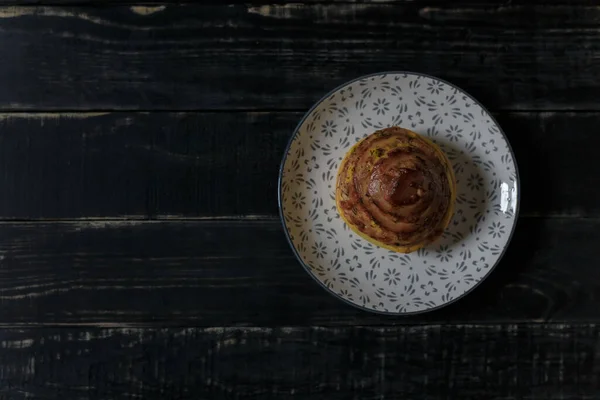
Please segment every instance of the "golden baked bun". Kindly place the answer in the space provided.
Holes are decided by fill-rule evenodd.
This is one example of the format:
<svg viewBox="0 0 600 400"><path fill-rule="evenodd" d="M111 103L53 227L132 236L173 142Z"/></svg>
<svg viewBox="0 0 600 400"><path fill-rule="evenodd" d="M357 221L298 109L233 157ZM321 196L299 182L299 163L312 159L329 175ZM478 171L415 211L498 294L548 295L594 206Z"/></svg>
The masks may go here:
<svg viewBox="0 0 600 400"><path fill-rule="evenodd" d="M352 147L343 160L339 169L336 188L336 205L342 218L352 230L370 242L387 249L403 253L412 252L438 239L448 225L453 214L456 189L454 174L448 159L439 147L429 140L409 130L398 127L391 127L376 132L365 138Z"/></svg>

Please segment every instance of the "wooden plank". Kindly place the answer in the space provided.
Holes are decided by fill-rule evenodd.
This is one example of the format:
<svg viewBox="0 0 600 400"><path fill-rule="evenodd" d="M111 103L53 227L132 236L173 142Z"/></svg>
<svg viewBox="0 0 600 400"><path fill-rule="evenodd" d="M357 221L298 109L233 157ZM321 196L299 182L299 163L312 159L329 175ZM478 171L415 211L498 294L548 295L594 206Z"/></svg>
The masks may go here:
<svg viewBox="0 0 600 400"><path fill-rule="evenodd" d="M142 218L160 215L164 217L193 216L226 216L268 213L275 216L277 208L276 197L278 168L288 139L300 115L248 113L173 114L159 113L147 114L113 113L109 114L12 114L0 117L0 185L6 185L0 193L0 214L2 218L68 218L130 216Z"/></svg>
<svg viewBox="0 0 600 400"><path fill-rule="evenodd" d="M523 215L586 216L600 216L600 203L593 194L596 187L600 187L600 165L595 160L595 144L588 147L596 139L588 139L592 135L596 136L597 127L600 122L600 113L544 113L540 114L518 113L497 115L499 123L507 135L515 153L521 179L522 209Z"/></svg>
<svg viewBox="0 0 600 400"><path fill-rule="evenodd" d="M393 328L350 327L346 328L299 327L287 328L267 328L71 329L29 329L1 330L0 373L3 383L0 396L7 399L35 398L162 399L168 398L255 399L414 399L598 399L598 365L600 361L600 330L597 325L554 324L549 325L440 325Z"/></svg>
<svg viewBox="0 0 600 400"><path fill-rule="evenodd" d="M0 219L81 218L123 217L138 218L277 216L276 200L278 167L288 140L302 113L266 113L202 113L16 114L0 115L0 199ZM600 165L596 160L596 150L600 145L597 127L600 123L600 113L499 113L498 118L515 150L522 180L522 214L532 216L600 216L600 204L589 190L599 185Z"/></svg>
<svg viewBox="0 0 600 400"><path fill-rule="evenodd" d="M492 3L486 2L457 6L453 2L432 3L418 2L355 4L321 4L168 6L155 12L137 12L128 6L102 7L0 7L0 38L5 62L0 63L0 108L5 110L140 109L305 109L329 90L346 81L363 74L388 70L413 70L445 78L461 86L493 109L582 109L597 110L600 83L597 79L600 69L593 56L600 48L597 23L600 11L597 7L576 3L572 5Z"/></svg>
<svg viewBox="0 0 600 400"><path fill-rule="evenodd" d="M0 223L0 325L24 325L88 324L101 325L127 324L221 326L244 325L289 325L408 324L438 322L599 320L600 279L597 273L597 234L600 224L598 219L529 218L521 220L512 244L501 264L487 281L464 299L438 312L407 318L395 318L370 314L342 303L317 285L297 262L286 242L279 221L207 221L185 222L99 221L52 223Z"/></svg>

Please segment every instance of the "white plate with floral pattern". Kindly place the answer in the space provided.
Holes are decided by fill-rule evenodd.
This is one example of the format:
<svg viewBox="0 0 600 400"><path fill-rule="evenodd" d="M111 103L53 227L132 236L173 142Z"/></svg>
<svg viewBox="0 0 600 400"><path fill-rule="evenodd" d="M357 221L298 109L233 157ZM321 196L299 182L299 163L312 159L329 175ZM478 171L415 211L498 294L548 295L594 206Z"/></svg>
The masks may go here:
<svg viewBox="0 0 600 400"><path fill-rule="evenodd" d="M361 77L334 89L309 110L296 129L285 152L279 176L279 207L287 238L297 258L313 278L334 295L351 304L369 311L400 315L430 311L451 303L474 289L492 270L502 258L515 229L519 203L519 179L514 155L502 130L487 110L470 95L446 81L422 74L407 72L388 72ZM409 254L396 253L373 245L350 230L341 219L335 206L335 184L339 164L352 145L375 131L390 126L400 126L429 137L446 152L454 168L457 184L457 197L454 217L442 238L425 248Z"/></svg>

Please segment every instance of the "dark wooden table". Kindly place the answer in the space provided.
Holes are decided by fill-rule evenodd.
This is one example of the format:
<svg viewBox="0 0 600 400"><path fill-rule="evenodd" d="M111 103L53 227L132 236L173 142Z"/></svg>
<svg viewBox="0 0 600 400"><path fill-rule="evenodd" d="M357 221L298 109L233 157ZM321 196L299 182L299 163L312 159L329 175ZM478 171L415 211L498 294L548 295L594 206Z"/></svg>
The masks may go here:
<svg viewBox="0 0 600 400"><path fill-rule="evenodd" d="M0 1L0 399L54 398L134 399L600 399L600 163L596 158L600 148L600 1L458 1L445 0L345 1L266 4L208 0L195 4L128 4L116 1L101 6L81 0L35 1L20 6ZM503 262L473 294L440 311L409 318L377 316L347 306L322 290L294 259L277 216L276 180L283 149L302 114L328 90L359 75L386 70L411 70L442 77L472 93L495 113L515 150L522 178L522 210L514 240Z"/></svg>

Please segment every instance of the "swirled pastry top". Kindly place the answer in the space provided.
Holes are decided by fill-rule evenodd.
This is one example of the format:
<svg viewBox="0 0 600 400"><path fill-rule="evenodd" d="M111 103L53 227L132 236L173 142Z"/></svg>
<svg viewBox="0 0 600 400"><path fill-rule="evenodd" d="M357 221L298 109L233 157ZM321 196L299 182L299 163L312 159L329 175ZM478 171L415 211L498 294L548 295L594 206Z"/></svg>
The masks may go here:
<svg viewBox="0 0 600 400"><path fill-rule="evenodd" d="M452 217L455 194L455 181L452 168L446 156L439 147L427 139L409 130L397 127L391 127L376 132L357 143L347 154L341 164L338 174L336 189L336 202L339 213L352 230L376 245L392 250L405 253L417 250L440 237Z"/></svg>

